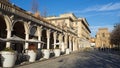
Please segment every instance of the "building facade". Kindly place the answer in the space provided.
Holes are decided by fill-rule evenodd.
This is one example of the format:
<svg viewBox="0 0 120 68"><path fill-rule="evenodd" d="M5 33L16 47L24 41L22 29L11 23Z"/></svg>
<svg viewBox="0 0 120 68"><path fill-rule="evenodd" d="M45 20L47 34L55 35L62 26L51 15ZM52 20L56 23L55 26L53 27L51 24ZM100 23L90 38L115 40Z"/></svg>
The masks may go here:
<svg viewBox="0 0 120 68"><path fill-rule="evenodd" d="M0 0L0 51L2 51L6 48L10 48L15 51L18 55L17 57L22 57L18 54L22 55L21 54L27 53L30 49L34 48L36 50L42 51L43 55L44 53L43 59L47 54L47 59L48 59L50 55L56 48L56 47L60 49L60 52L64 53L67 52L72 52L80 50L82 48L89 47L90 43L89 44L90 33L91 33L89 28L89 24L87 22L85 18L78 18L72 13L62 14L58 17L50 17L44 18L39 15L39 12L37 12L34 14L31 13L15 5L8 2L8 0ZM34 47L30 47L33 46L34 44ZM19 60L18 58L16 59ZM20 61L22 62L21 59Z"/></svg>
<svg viewBox="0 0 120 68"><path fill-rule="evenodd" d="M72 13L64 13L66 14L61 14L61 15L57 17L55 16L47 17L46 20L50 22L52 24L56 26L61 26L59 27L63 29L63 30L72 32L71 35L72 33L78 37L78 42L79 40L78 44L78 48L80 48L78 49L86 47L90 47L89 38L90 40L90 34L91 32L89 28L89 25L86 19L84 18L78 18Z"/></svg>
<svg viewBox="0 0 120 68"><path fill-rule="evenodd" d="M108 28L99 28L97 34L96 33L96 38L95 42L96 44L96 48L111 48L110 41L109 37L110 39L110 31L109 33Z"/></svg>
<svg viewBox="0 0 120 68"><path fill-rule="evenodd" d="M72 51L78 51L81 43L81 39L85 39L88 40L90 35L89 25L88 24L85 18L78 18L72 13L65 14L61 14L60 17L53 17L49 19L49 17L44 19L44 18L38 16L38 15L36 17L36 14L33 14L15 5L5 1L1 0L0 3L0 23L0 43L3 46L0 46L1 50L2 50L6 47L11 47L15 50L19 50L17 51L22 52L22 50L27 50L29 46L29 44L34 43L38 49L42 48L43 49L54 49L56 44L57 43L61 44L60 45L59 47L64 53L65 51L65 49L69 48L71 52ZM36 13L38 14L40 13Z"/></svg>

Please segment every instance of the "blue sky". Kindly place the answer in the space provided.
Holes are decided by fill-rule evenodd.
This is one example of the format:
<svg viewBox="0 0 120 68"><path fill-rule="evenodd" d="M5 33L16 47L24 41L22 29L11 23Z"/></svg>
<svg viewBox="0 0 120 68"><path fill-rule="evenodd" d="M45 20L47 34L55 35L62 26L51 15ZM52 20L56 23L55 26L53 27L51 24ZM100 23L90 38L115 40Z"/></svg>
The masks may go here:
<svg viewBox="0 0 120 68"><path fill-rule="evenodd" d="M78 17L82 17L86 18L90 26L91 32L92 32L91 35L93 36L95 35L98 28L105 27L109 28L110 32L113 28L113 25L116 23L120 22L120 0L37 0L39 4L39 10L41 14L44 12L45 9L47 11L47 15L50 16L54 16L52 15L58 16L59 14L66 13L73 13ZM31 11L32 1L33 0L11 0L11 2L24 9L28 11Z"/></svg>

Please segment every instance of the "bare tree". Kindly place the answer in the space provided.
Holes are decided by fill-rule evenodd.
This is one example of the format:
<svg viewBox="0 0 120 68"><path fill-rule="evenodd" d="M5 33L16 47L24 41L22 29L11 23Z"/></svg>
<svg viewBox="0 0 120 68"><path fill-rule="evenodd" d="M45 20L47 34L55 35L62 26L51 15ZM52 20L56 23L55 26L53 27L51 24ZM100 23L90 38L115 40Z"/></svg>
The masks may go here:
<svg viewBox="0 0 120 68"><path fill-rule="evenodd" d="M39 7L38 2L37 0L32 0L32 8L31 8L33 13L36 13L38 10L38 5Z"/></svg>
<svg viewBox="0 0 120 68"><path fill-rule="evenodd" d="M45 8L44 7L42 16L45 17L47 16L47 9Z"/></svg>
<svg viewBox="0 0 120 68"><path fill-rule="evenodd" d="M118 48L120 47L120 22L118 25L117 23L114 27L114 29L111 33L110 38L110 43L114 45L116 45L117 49Z"/></svg>

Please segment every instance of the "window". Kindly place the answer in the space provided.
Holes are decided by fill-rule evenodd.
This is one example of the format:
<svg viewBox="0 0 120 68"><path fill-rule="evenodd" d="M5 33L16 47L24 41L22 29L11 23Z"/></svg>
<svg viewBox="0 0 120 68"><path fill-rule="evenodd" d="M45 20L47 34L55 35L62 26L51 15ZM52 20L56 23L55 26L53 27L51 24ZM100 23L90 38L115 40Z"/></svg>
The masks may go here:
<svg viewBox="0 0 120 68"><path fill-rule="evenodd" d="M105 33L102 33L102 37L105 37Z"/></svg>

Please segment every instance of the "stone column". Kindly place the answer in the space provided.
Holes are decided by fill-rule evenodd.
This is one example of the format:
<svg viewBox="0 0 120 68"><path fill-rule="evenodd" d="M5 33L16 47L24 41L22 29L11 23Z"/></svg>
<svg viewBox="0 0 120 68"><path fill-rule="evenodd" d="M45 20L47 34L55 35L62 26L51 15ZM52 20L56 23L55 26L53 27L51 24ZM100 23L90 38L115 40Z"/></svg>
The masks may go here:
<svg viewBox="0 0 120 68"><path fill-rule="evenodd" d="M57 32L55 32L53 33L54 41L54 50L56 46L55 43L56 45L56 40Z"/></svg>
<svg viewBox="0 0 120 68"><path fill-rule="evenodd" d="M29 33L26 33L25 38L25 40L29 40ZM25 44L25 50L29 48L28 47L29 43L27 41Z"/></svg>
<svg viewBox="0 0 120 68"><path fill-rule="evenodd" d="M59 35L58 39L60 44L59 47L60 48L61 48L62 40L62 34L59 34Z"/></svg>
<svg viewBox="0 0 120 68"><path fill-rule="evenodd" d="M50 29L48 29L46 33L47 35L47 49L51 48L50 47Z"/></svg>
<svg viewBox="0 0 120 68"><path fill-rule="evenodd" d="M29 36L30 32L29 29L30 25L31 22L29 21L30 22L26 22L24 23L25 33L25 40L29 40ZM27 53L28 46L29 48L29 43L27 42L25 42L25 44L24 48ZM29 27L27 27L28 25ZM27 23L28 23L28 24L27 25Z"/></svg>
<svg viewBox="0 0 120 68"><path fill-rule="evenodd" d="M72 47L71 40L71 36L69 36L69 45L70 53L72 51Z"/></svg>
<svg viewBox="0 0 120 68"><path fill-rule="evenodd" d="M38 41L41 41L41 38L42 26L40 27L38 27ZM38 49L42 48L41 47L41 43L38 43Z"/></svg>
<svg viewBox="0 0 120 68"><path fill-rule="evenodd" d="M11 36L11 30L7 30L7 38L8 40ZM8 46L9 48L11 43L10 42L6 42L6 49Z"/></svg>
<svg viewBox="0 0 120 68"><path fill-rule="evenodd" d="M74 36L72 40L73 44L73 51L75 51L75 41Z"/></svg>

